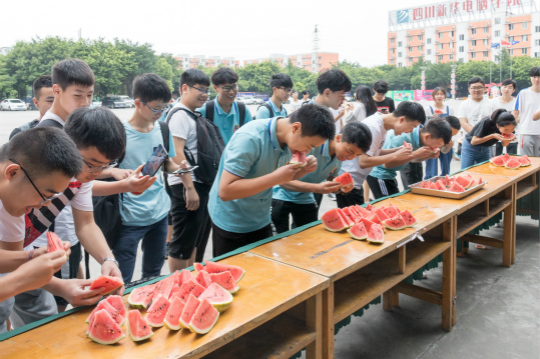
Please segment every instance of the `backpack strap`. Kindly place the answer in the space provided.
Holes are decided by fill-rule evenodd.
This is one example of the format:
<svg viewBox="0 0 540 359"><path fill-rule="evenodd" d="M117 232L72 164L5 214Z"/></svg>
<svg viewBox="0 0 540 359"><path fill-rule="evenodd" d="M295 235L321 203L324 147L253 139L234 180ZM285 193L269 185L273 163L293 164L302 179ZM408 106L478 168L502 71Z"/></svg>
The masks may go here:
<svg viewBox="0 0 540 359"><path fill-rule="evenodd" d="M434 114L434 110L432 106L430 104L429 108L430 107L432 114L433 116Z"/></svg>
<svg viewBox="0 0 540 359"><path fill-rule="evenodd" d="M206 113L205 114L205 118L212 122L213 122L214 117L214 113L215 105L214 100L210 100L212 101L208 101L205 106Z"/></svg>
<svg viewBox="0 0 540 359"><path fill-rule="evenodd" d="M62 129L65 127L57 121L52 119L46 119L41 121L40 121L38 125L36 126L45 127L55 127L61 129Z"/></svg>
<svg viewBox="0 0 540 359"><path fill-rule="evenodd" d="M268 109L269 113L269 118L273 118L274 117L274 113L272 108L269 103L265 102L257 108L257 112L261 107L264 107Z"/></svg>
<svg viewBox="0 0 540 359"><path fill-rule="evenodd" d="M170 138L169 140L170 134L170 130L168 124L162 121L158 121L160 127L164 145L164 149L165 149L167 153L167 157L168 159L169 148L169 144Z"/></svg>
<svg viewBox="0 0 540 359"><path fill-rule="evenodd" d="M244 124L246 111L246 106L245 104L241 102L237 102L238 107L239 111L239 125L241 128Z"/></svg>

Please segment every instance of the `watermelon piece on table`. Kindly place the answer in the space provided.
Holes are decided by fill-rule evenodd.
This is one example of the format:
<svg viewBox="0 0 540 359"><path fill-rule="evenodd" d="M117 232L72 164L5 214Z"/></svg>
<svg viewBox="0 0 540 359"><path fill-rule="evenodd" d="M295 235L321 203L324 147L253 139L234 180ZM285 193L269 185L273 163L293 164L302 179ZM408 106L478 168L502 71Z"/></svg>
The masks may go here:
<svg viewBox="0 0 540 359"><path fill-rule="evenodd" d="M151 305L146 312L145 319L150 326L155 327L160 327L164 325L164 319L168 310L170 306L170 302L164 295L158 294L156 298L154 298Z"/></svg>
<svg viewBox="0 0 540 359"><path fill-rule="evenodd" d="M127 321L127 327L128 333L132 341L136 342L145 340L153 336L152 328L146 321L142 316L139 310L133 309L128 312Z"/></svg>
<svg viewBox="0 0 540 359"><path fill-rule="evenodd" d="M194 278L190 271L186 269L183 269L180 273L178 283L180 287L182 284L194 279Z"/></svg>
<svg viewBox="0 0 540 359"><path fill-rule="evenodd" d="M202 286L197 282L196 283L195 279L191 279L190 281L183 283L178 291L175 295L180 297L182 301L186 302L188 298L190 293L197 297L201 294L203 293L206 288Z"/></svg>
<svg viewBox="0 0 540 359"><path fill-rule="evenodd" d="M86 323L87 323L91 324L94 318L96 313L101 310L106 310L111 318L118 324L120 325L120 326L124 324L125 320L124 316L122 316L118 310L106 300L103 300L98 303L96 307L86 319Z"/></svg>
<svg viewBox="0 0 540 359"><path fill-rule="evenodd" d="M417 222L417 221L413 215L407 210L403 211L399 214L404 221L407 227L411 227L415 225Z"/></svg>
<svg viewBox="0 0 540 359"><path fill-rule="evenodd" d="M94 341L100 344L107 345L114 344L121 340L125 338L125 334L123 332L121 328L114 320L104 308L95 313L93 320L90 325L88 331L88 337Z"/></svg>
<svg viewBox="0 0 540 359"><path fill-rule="evenodd" d="M212 282L208 272L204 269L199 271L195 279L197 282L198 283L205 288L207 288Z"/></svg>
<svg viewBox="0 0 540 359"><path fill-rule="evenodd" d="M348 218L350 220L355 223L360 219L354 214L353 215L352 211L347 207L341 209L342 213L344 213Z"/></svg>
<svg viewBox="0 0 540 359"><path fill-rule="evenodd" d="M436 190L438 190L438 188L435 183L431 182L432 181L428 181L429 183L429 189Z"/></svg>
<svg viewBox="0 0 540 359"><path fill-rule="evenodd" d="M457 177L456 175L455 182L456 182L462 187L465 189L467 189L471 184L471 183L473 180L467 177L462 175L458 175Z"/></svg>
<svg viewBox="0 0 540 359"><path fill-rule="evenodd" d="M496 166L504 167L505 163L505 160L501 157L503 156L497 156L490 159L490 163Z"/></svg>
<svg viewBox="0 0 540 359"><path fill-rule="evenodd" d="M224 272L220 273L211 273L209 274L213 283L216 283L228 291L232 294L238 291L239 287L234 279L234 278L230 272Z"/></svg>
<svg viewBox="0 0 540 359"><path fill-rule="evenodd" d="M435 183L438 189L439 190L444 191L446 190L446 186L442 179L440 179Z"/></svg>
<svg viewBox="0 0 540 359"><path fill-rule="evenodd" d="M217 310L221 313L227 310L232 302L233 301L233 297L231 293L216 283L211 283L205 291L199 296L199 300L207 299Z"/></svg>
<svg viewBox="0 0 540 359"><path fill-rule="evenodd" d="M245 274L245 270L238 266L221 263L218 263L208 260L205 261L206 265L205 270L209 273L218 273L227 271L230 272L237 283L241 281Z"/></svg>
<svg viewBox="0 0 540 359"><path fill-rule="evenodd" d="M511 158L511 156L507 153L505 153L505 154L501 156L505 163L509 161Z"/></svg>
<svg viewBox="0 0 540 359"><path fill-rule="evenodd" d="M128 298L128 303L131 307L141 309L146 309L151 301L153 297L155 288L155 284L149 285L133 289Z"/></svg>
<svg viewBox="0 0 540 359"><path fill-rule="evenodd" d="M385 214L384 209L387 209L382 207L376 210L375 211L375 212L379 218L380 221L391 218L389 216Z"/></svg>
<svg viewBox="0 0 540 359"><path fill-rule="evenodd" d="M200 334L205 334L209 332L216 324L220 314L218 310L207 300L209 299L203 299L199 306L198 306L189 323L189 327L190 331Z"/></svg>
<svg viewBox="0 0 540 359"><path fill-rule="evenodd" d="M353 238L357 240L366 240L368 232L365 225L363 221L360 221L360 222L356 224L347 230L347 231L351 236Z"/></svg>
<svg viewBox="0 0 540 359"><path fill-rule="evenodd" d="M105 301L107 301L112 307L116 309L121 316L125 318L127 313L121 296L117 295L111 295L106 298Z"/></svg>
<svg viewBox="0 0 540 359"><path fill-rule="evenodd" d="M323 224L326 229L332 232L339 232L344 230L348 228L348 222L342 217L341 213L338 208L333 208L324 213L321 220Z"/></svg>
<svg viewBox="0 0 540 359"><path fill-rule="evenodd" d="M164 319L164 324L168 329L173 330L180 330L181 328L179 321L181 315L185 304L177 295L171 299L170 304Z"/></svg>
<svg viewBox="0 0 540 359"><path fill-rule="evenodd" d="M190 294L186 303L185 304L180 317L179 324L182 328L189 328L189 324L197 308L200 304L200 300L196 298L193 294Z"/></svg>
<svg viewBox="0 0 540 359"><path fill-rule="evenodd" d="M400 214L397 215L391 219L387 219L381 222L387 228L391 230L401 230L407 227L407 226L403 218Z"/></svg>
<svg viewBox="0 0 540 359"><path fill-rule="evenodd" d="M521 167L521 163L517 160L512 158L505 163L505 167L509 169L518 169Z"/></svg>
<svg viewBox="0 0 540 359"><path fill-rule="evenodd" d="M343 211L341 208L337 208L337 209L339 213L344 219L347 224L348 227L352 227L350 226L354 225L354 221L349 218Z"/></svg>
<svg viewBox="0 0 540 359"><path fill-rule="evenodd" d="M200 264L202 263L195 262L194 264L194 268L196 272L198 272L202 270L204 270L204 265Z"/></svg>
<svg viewBox="0 0 540 359"><path fill-rule="evenodd" d="M361 215L365 218L369 217L371 213L370 211L365 208L358 205L355 205L355 207Z"/></svg>
<svg viewBox="0 0 540 359"><path fill-rule="evenodd" d="M367 203L367 206L366 204L365 209L369 211L370 213L373 209L373 205L372 207L371 203Z"/></svg>
<svg viewBox="0 0 540 359"><path fill-rule="evenodd" d="M376 212L373 212L368 218L368 220L372 221L373 223L380 224L381 222L380 218L379 217Z"/></svg>
<svg viewBox="0 0 540 359"><path fill-rule="evenodd" d="M453 192L460 193L465 192L465 189L456 181L454 181L450 187L449 186L448 191Z"/></svg>
<svg viewBox="0 0 540 359"><path fill-rule="evenodd" d="M388 218L392 218L396 216L399 212L399 210L397 207L393 206L390 203L389 207L385 208L383 211Z"/></svg>
<svg viewBox="0 0 540 359"><path fill-rule="evenodd" d="M357 221L356 222L362 218L364 218L363 216L357 209L354 205L348 207L350 212L354 214L357 219Z"/></svg>
<svg viewBox="0 0 540 359"><path fill-rule="evenodd" d="M524 157L518 157L517 160L519 161L520 165L524 167L526 166L530 166L531 164L530 160L528 158Z"/></svg>
<svg viewBox="0 0 540 359"><path fill-rule="evenodd" d="M422 181L420 187L420 188L427 189L431 189L430 184L432 182L428 181Z"/></svg>
<svg viewBox="0 0 540 359"><path fill-rule="evenodd" d="M377 224L373 224L368 232L368 236L367 240L371 243L381 244L384 243L384 233L383 228L382 226Z"/></svg>
<svg viewBox="0 0 540 359"><path fill-rule="evenodd" d="M61 240L54 232L48 231L46 235L47 239L47 253L51 253L57 251L63 251L66 256L66 260L67 258L67 253L64 248Z"/></svg>
<svg viewBox="0 0 540 359"><path fill-rule="evenodd" d="M90 290L102 288L105 288L101 295L105 295L110 293L116 290L124 285L124 284L121 278L109 276L102 275L95 279L94 279L90 286Z"/></svg>
<svg viewBox="0 0 540 359"><path fill-rule="evenodd" d="M367 231L369 232L370 229L373 224L376 224L368 219L364 218L363 220L362 218L362 223L364 224Z"/></svg>
<svg viewBox="0 0 540 359"><path fill-rule="evenodd" d="M177 279L174 275L170 275L156 283L155 292L154 296L161 295L168 299L170 296L171 291L175 282L177 281Z"/></svg>

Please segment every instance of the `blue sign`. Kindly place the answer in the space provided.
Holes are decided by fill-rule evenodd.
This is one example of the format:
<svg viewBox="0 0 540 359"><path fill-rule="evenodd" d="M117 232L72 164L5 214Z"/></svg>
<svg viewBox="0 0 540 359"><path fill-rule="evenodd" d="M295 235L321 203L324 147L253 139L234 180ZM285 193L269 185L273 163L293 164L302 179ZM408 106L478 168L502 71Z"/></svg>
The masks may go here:
<svg viewBox="0 0 540 359"><path fill-rule="evenodd" d="M397 22L400 23L408 23L409 21L409 10L398 10L397 13Z"/></svg>

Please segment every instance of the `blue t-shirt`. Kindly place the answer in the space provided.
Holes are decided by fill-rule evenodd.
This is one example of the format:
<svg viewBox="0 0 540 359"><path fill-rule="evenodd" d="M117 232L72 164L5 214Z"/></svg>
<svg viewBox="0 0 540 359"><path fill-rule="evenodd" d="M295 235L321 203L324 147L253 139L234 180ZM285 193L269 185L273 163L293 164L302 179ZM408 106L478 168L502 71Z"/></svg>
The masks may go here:
<svg viewBox="0 0 540 359"><path fill-rule="evenodd" d="M423 126L421 125L413 129L412 133L404 133L398 136L395 135L393 130L389 130L385 142L384 149L388 149L395 148L402 146L404 141L412 145L412 150L415 151L424 146L420 141L420 130ZM384 165L380 165L374 168L370 175L371 176L380 179L386 179L391 180L396 178L397 172L405 167L408 163L405 163L399 166L391 168L385 168Z"/></svg>
<svg viewBox="0 0 540 359"><path fill-rule="evenodd" d="M170 209L170 200L164 188L160 167L158 171L155 175L157 178L150 188L139 195L135 195L129 192L123 194L123 198L120 210L123 224L131 226L146 226L151 225L163 219L168 213ZM153 129L148 133L142 133L136 130L126 121L123 123L126 130L127 141L126 144L126 154L118 168L136 170L140 165L145 163L151 156L155 147L161 144L163 147L163 138L159 124L156 122ZM176 157L172 136L169 136L169 158Z"/></svg>
<svg viewBox="0 0 540 359"><path fill-rule="evenodd" d="M229 142L233 134L239 129L240 125L240 116L237 101L234 102L229 113L225 113L219 104L217 98L214 102L214 115L213 122L219 129L223 140L226 145ZM249 110L246 105L246 109L244 119L244 124L245 124L252 120L252 116ZM206 116L206 105L196 110L204 117Z"/></svg>
<svg viewBox="0 0 540 359"><path fill-rule="evenodd" d="M273 116L276 117L287 117L288 113L286 109L283 105L281 111L280 111L270 98L267 103L271 106L271 107L273 111ZM256 119L265 119L270 118L270 113L267 107L263 105L262 105L257 109Z"/></svg>
<svg viewBox="0 0 540 359"><path fill-rule="evenodd" d="M312 149L308 156L312 155L317 158L317 169L301 178L300 181L311 183L320 183L327 180L328 176L337 176L341 168L342 162L338 160L336 156L331 157L329 153L329 140L320 147ZM291 202L299 204L310 204L316 202L313 193L309 192L297 192L286 189L280 186L275 186L273 189L273 199Z"/></svg>
<svg viewBox="0 0 540 359"><path fill-rule="evenodd" d="M226 171L236 176L247 179L257 178L271 173L288 162L292 156L287 146L281 149L276 133L277 117L270 119L265 119L252 121L240 128L235 134L224 150L219 166L218 173L211 189L208 206L210 216L214 224L224 230L236 233L246 233L258 230L271 223L270 211L272 196L272 187L249 197L228 201L222 201L219 197L219 186L222 172Z"/></svg>

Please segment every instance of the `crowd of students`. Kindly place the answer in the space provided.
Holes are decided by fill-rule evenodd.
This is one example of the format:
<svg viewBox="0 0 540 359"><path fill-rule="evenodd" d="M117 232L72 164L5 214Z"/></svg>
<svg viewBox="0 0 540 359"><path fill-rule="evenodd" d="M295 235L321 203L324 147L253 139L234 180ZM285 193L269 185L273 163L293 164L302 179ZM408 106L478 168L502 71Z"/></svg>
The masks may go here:
<svg viewBox="0 0 540 359"><path fill-rule="evenodd" d="M244 104L237 101L238 75L230 68L220 68L209 77L199 69L188 69L181 74L178 98L169 111L172 94L166 82L156 74L142 74L133 81L134 112L128 121L122 122L109 110L101 107L90 109L95 83L93 72L87 64L77 59L68 59L53 65L51 76L42 76L34 82L34 102L39 110L39 118L13 131L8 142L0 148L0 233L0 286L0 333L7 330L8 318L17 327L64 310L68 304L75 306L94 304L101 296L101 290L88 290L92 279L84 278L80 265L83 249L100 264L102 274L122 278L125 283L132 281L139 244L142 249L142 277L159 276L166 256L170 272L185 268L202 259L211 233L214 257L243 246L317 220L323 194L335 194L339 208L370 200L370 192L378 198L399 192L397 170L408 183L424 178L422 162L426 161L426 177L437 176L439 160L443 175L449 172L454 136L463 129L462 167L466 167L489 158L492 145L501 145L494 153L507 146L511 154L517 147L500 135L514 132L519 121L523 154L537 157L540 146L540 67L531 69L531 87L520 92L516 100L511 97L517 86L511 79L502 84L502 97L491 101L484 98L484 81L477 76L469 81L470 98L461 104L457 116L444 102L447 93L441 87L434 90L434 103L424 108L419 103L404 101L396 107L393 100L385 96L389 84L378 80L372 87L359 86L354 93L358 103L354 109L344 101L352 82L342 70L334 69L322 72L316 82L318 93L311 99L305 90L300 101L288 74L277 73L270 77L271 98L253 116ZM96 223L92 197L116 197L118 206L112 208L119 221L113 242ZM62 238L68 257L59 252L46 254L46 231L54 231ZM143 167L159 148L163 149L163 163L154 173L142 175ZM355 186L343 188L331 179L347 171L354 178ZM289 161L295 151L307 154L305 167ZM215 100L207 101L211 84L217 95ZM292 94L290 115L284 105Z"/></svg>

